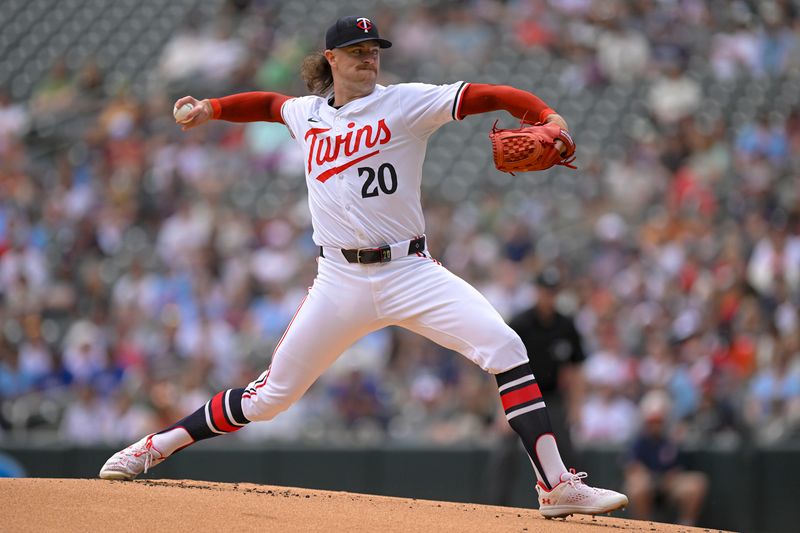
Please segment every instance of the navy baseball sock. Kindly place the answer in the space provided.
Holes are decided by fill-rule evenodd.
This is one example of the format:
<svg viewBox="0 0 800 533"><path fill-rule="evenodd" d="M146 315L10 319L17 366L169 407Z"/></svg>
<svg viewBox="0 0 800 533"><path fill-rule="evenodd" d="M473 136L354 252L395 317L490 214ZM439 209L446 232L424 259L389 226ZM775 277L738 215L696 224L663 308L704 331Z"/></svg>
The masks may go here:
<svg viewBox="0 0 800 533"><path fill-rule="evenodd" d="M561 474L567 471L560 456L555 438L542 396L529 363L524 364L496 375L497 382L503 407L509 423L521 439L533 465L537 477L549 490L559 483Z"/></svg>
<svg viewBox="0 0 800 533"><path fill-rule="evenodd" d="M197 441L236 431L249 423L242 410L241 403L244 388L225 390L218 393L202 407L165 430L159 432L153 436L153 446L164 455L169 455Z"/></svg>

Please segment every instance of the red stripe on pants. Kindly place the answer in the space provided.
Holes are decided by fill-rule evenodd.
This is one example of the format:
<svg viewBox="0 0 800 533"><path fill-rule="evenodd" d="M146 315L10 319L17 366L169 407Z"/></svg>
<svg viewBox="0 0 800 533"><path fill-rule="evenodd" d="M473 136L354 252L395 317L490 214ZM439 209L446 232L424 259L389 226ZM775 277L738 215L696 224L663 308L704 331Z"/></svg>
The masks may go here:
<svg viewBox="0 0 800 533"><path fill-rule="evenodd" d="M308 293L302 300L290 322L275 348L273 352L273 364L279 347L280 347L299 313L308 296ZM242 397L245 398L249 398L255 395L257 390L265 385L266 385L271 370L272 362L267 370L267 373L264 377L261 383L255 382L257 383L253 388L253 392L245 392Z"/></svg>
<svg viewBox="0 0 800 533"><path fill-rule="evenodd" d="M226 432L232 432L241 428L231 425L225 418L223 410L223 398L226 391L223 391L214 396L211 402L211 412L214 424L216 425L219 430Z"/></svg>
<svg viewBox="0 0 800 533"><path fill-rule="evenodd" d="M521 404L538 399L542 397L538 384L533 383L522 388L501 395L502 404L504 409L506 411Z"/></svg>

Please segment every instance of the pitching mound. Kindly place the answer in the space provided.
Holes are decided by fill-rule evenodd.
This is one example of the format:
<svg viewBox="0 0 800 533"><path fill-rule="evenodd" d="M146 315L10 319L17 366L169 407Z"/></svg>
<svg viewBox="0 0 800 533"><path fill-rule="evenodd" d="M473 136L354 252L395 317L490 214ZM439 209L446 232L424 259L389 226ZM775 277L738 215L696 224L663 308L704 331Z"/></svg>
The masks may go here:
<svg viewBox="0 0 800 533"><path fill-rule="evenodd" d="M608 531L612 528L639 531L687 531L691 528L656 523L602 517L574 516L565 520L546 520L535 510L388 497L248 484L231 484L194 481L148 480L130 482L76 479L0 479L0 523L4 532L79 531L162 531L179 532L258 531L311 533L316 532L379 533L445 532L464 533Z"/></svg>

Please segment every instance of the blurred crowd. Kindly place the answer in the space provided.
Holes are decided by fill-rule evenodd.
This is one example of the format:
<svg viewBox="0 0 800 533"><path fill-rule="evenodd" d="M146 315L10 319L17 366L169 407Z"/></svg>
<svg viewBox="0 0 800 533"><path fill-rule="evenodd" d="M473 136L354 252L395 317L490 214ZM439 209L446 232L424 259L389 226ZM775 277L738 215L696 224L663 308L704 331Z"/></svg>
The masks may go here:
<svg viewBox="0 0 800 533"><path fill-rule="evenodd" d="M430 250L445 266L477 286L508 320L537 301L536 275L546 267L557 267L563 280L558 308L574 317L588 357L582 368L588 391L571 428L577 445L625 445L640 431L639 401L650 390L669 393L671 430L684 444L731 447L800 439L800 106L769 101L737 125L702 108L706 83L731 84L757 77L769 85L800 77L800 13L793 2L476 0L408 9L381 7L375 17L395 46L383 55L384 81L432 81L408 77L461 61L490 69L497 41L510 45L521 58L534 53L552 58L552 73L567 92L643 83L647 90L639 135L626 137L622 151L606 153L579 149L579 191L568 199L580 215L581 247L552 250L559 233L542 234L540 223L551 215L546 198L525 198L526 209L491 185L492 167L483 169L485 186L465 202L453 202L430 187L424 196ZM0 438L52 438L83 445L132 441L193 411L218 390L245 385L264 370L274 347L315 275L317 250L311 241L300 154L281 124L214 124L183 134L169 115L176 95L202 97L256 89L305 94L298 72L303 55L319 46L317 37L275 27L278 3L231 1L213 21L190 18L165 46L146 92L139 94L106 79L102 68L91 61L74 71L60 60L27 100L16 101L0 90ZM385 440L434 443L479 442L489 439L499 405L494 380L463 358L399 328L389 328L358 341L291 409L269 424L255 424L229 438L373 443ZM57 130L61 116L71 117L68 129Z"/></svg>

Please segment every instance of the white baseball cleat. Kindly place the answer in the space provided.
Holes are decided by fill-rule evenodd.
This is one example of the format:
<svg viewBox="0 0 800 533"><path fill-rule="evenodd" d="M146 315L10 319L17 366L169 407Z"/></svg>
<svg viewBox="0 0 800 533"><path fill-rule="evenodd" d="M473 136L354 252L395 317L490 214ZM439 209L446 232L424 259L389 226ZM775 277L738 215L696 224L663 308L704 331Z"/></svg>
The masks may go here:
<svg viewBox="0 0 800 533"><path fill-rule="evenodd" d="M628 504L628 498L623 494L610 490L590 487L581 481L589 475L585 472L576 473L573 468L569 472L561 475L561 482L549 491L541 482L537 482L536 488L538 493L539 511L546 518L556 518L565 517L574 513L592 515L609 513L624 507Z"/></svg>
<svg viewBox="0 0 800 533"><path fill-rule="evenodd" d="M167 457L155 448L152 443L153 433L111 456L102 467L99 473L99 478L110 480L131 480L140 474L147 471L154 466L164 461Z"/></svg>

